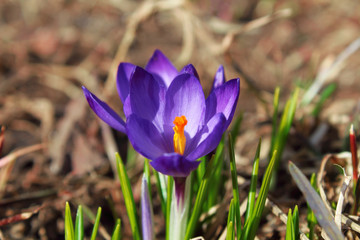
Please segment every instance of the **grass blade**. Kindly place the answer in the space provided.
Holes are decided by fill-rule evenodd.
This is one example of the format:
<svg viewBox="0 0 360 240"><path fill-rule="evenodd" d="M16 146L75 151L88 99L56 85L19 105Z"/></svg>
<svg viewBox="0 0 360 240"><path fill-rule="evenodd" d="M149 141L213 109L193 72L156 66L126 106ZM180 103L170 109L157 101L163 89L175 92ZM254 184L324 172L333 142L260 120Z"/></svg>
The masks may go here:
<svg viewBox="0 0 360 240"><path fill-rule="evenodd" d="M273 153L273 154L272 158L266 170L262 183L258 197L256 203L254 213L255 220L254 224L252 228L257 230L264 208L269 189L271 180L277 157L277 153L276 149ZM254 230L252 236L251 234L251 239L254 239L255 235L255 231Z"/></svg>
<svg viewBox="0 0 360 240"><path fill-rule="evenodd" d="M294 209L292 218L293 220L294 232L294 236L296 240L298 240L300 238L299 225L299 215L298 206L296 205Z"/></svg>
<svg viewBox="0 0 360 240"><path fill-rule="evenodd" d="M235 214L234 203L234 199L232 198L230 203L228 217L227 224L232 221L233 223L235 220Z"/></svg>
<svg viewBox="0 0 360 240"><path fill-rule="evenodd" d="M253 214L250 218L248 222L246 222L244 229L245 233L240 237L242 237L241 239L251 240L255 238L256 232L258 228L261 218L264 209L265 203L270 186L271 179L272 177L276 159L277 159L277 154L276 149L273 154L269 164L266 170L262 183Z"/></svg>
<svg viewBox="0 0 360 240"><path fill-rule="evenodd" d="M192 181L191 185L191 189L190 193L191 193L190 199L193 199L193 196L195 196L199 190L200 184L204 176L206 170L207 162L207 158L208 157L204 156L198 159L198 160L200 163L197 169L191 173L191 181Z"/></svg>
<svg viewBox="0 0 360 240"><path fill-rule="evenodd" d="M316 105L313 110L311 114L315 117L317 117L319 114L320 113L325 101L329 98L336 89L336 83L332 83L326 87L322 92L319 100L316 104Z"/></svg>
<svg viewBox="0 0 360 240"><path fill-rule="evenodd" d="M116 157L118 174L120 181L121 189L124 197L125 203L126 208L130 223L133 236L133 239L138 240L142 239L141 238L140 230L138 222L138 218L136 210L136 207L133 196L129 179L126 172L125 167L119 154L117 153L116 152Z"/></svg>
<svg viewBox="0 0 360 240"><path fill-rule="evenodd" d="M280 88L278 87L277 86L274 93L273 106L273 111L272 125L271 142L269 154L269 160L271 157L271 155L274 149L274 145L275 143L277 130L278 118L278 110L279 100Z"/></svg>
<svg viewBox="0 0 360 240"><path fill-rule="evenodd" d="M247 208L245 218L245 224L249 218L253 215L255 203L256 190L257 186L258 174L259 163L261 144L261 137L260 139L257 148L254 160L253 168L251 176L250 188L248 196Z"/></svg>
<svg viewBox="0 0 360 240"><path fill-rule="evenodd" d="M111 240L120 240L121 238L121 221L122 220L118 219L117 220L114 231L113 232Z"/></svg>
<svg viewBox="0 0 360 240"><path fill-rule="evenodd" d="M82 206L80 205L79 204L76 217L75 226L75 240L83 240L84 236L84 226L83 215Z"/></svg>
<svg viewBox="0 0 360 240"><path fill-rule="evenodd" d="M317 220L314 213L308 203L307 204L308 208L307 215L307 219L309 231L309 239L312 240L314 239L314 231L316 223L317 225ZM311 176L311 178L310 183L313 188L317 191L316 180L316 175L314 172Z"/></svg>
<svg viewBox="0 0 360 240"><path fill-rule="evenodd" d="M161 206L162 211L165 217L166 217L166 188L163 188L162 185L162 180L159 178L164 176L160 176L158 172L154 169L152 169L152 171L156 179L156 185L157 191L159 195Z"/></svg>
<svg viewBox="0 0 360 240"><path fill-rule="evenodd" d="M276 183L276 176L277 171L280 161L286 142L289 133L295 114L299 92L299 88L296 88L290 99L286 103L284 111L282 115L281 122L276 134L275 141L271 149L270 153L272 153L275 149L277 152L277 158L275 162L274 173L272 179L272 184L271 188L275 187Z"/></svg>
<svg viewBox="0 0 360 240"><path fill-rule="evenodd" d="M235 233L233 229L233 224L235 221L235 214L234 203L234 199L232 199L230 203L229 211L228 215L227 226L227 233L226 240L231 240L235 238Z"/></svg>
<svg viewBox="0 0 360 240"><path fill-rule="evenodd" d="M99 207L97 212L93 228L92 232L91 237L90 239L92 240L96 240L96 238L100 222L100 220L102 209L103 208Z"/></svg>
<svg viewBox="0 0 360 240"><path fill-rule="evenodd" d="M227 225L227 231L226 240L231 240L235 239L234 235L233 222L234 221L230 221Z"/></svg>
<svg viewBox="0 0 360 240"><path fill-rule="evenodd" d="M128 169L134 167L134 166L136 163L136 157L137 153L134 149L131 143L130 142L129 140L128 142L127 152L126 161L126 166Z"/></svg>
<svg viewBox="0 0 360 240"><path fill-rule="evenodd" d="M200 163L197 169L196 170L196 181L200 184L203 177L205 173L206 169L206 158L205 156L199 159ZM194 180L195 182L195 179Z"/></svg>
<svg viewBox="0 0 360 240"><path fill-rule="evenodd" d="M232 141L235 146L235 142L238 135L238 133L240 129L243 118L243 113L242 113L237 117L236 118L234 122L233 121L233 126L231 130Z"/></svg>
<svg viewBox="0 0 360 240"><path fill-rule="evenodd" d="M230 165L231 177L232 181L233 195L235 211L236 221L236 228L238 239L240 238L241 234L241 228L242 230L241 224L240 207L239 198L239 194L237 178L236 166L235 159L235 155L232 140L231 134L229 132L229 147Z"/></svg>
<svg viewBox="0 0 360 240"><path fill-rule="evenodd" d="M284 239L289 240L295 240L294 230L293 221L292 212L290 208L289 210L287 219L286 232L286 238Z"/></svg>
<svg viewBox="0 0 360 240"><path fill-rule="evenodd" d="M211 177L214 170L214 167L215 157L212 157L201 182L200 185L196 198L194 206L190 219L188 223L186 232L185 237L185 239L190 239L192 236L196 228L202 209L203 204L207 197L207 194Z"/></svg>
<svg viewBox="0 0 360 240"><path fill-rule="evenodd" d="M74 240L74 229L72 220L70 207L68 202L66 202L65 211L65 240Z"/></svg>
<svg viewBox="0 0 360 240"><path fill-rule="evenodd" d="M340 230L337 227L333 219L332 215L326 207L322 200L318 194L311 185L310 183L300 170L291 162L289 162L289 169L290 173L295 181L297 185L305 197L305 198L313 211L320 225L325 231L330 239L335 239L337 240L344 239L344 237Z"/></svg>
<svg viewBox="0 0 360 240"><path fill-rule="evenodd" d="M223 171L224 157L224 142L225 138L222 138L216 150L215 155L214 164L215 168L213 171L212 176L210 180L210 185L212 186L209 190L205 208L204 211L206 211L216 204L219 198L219 194L220 190L223 185L224 181L222 171Z"/></svg>

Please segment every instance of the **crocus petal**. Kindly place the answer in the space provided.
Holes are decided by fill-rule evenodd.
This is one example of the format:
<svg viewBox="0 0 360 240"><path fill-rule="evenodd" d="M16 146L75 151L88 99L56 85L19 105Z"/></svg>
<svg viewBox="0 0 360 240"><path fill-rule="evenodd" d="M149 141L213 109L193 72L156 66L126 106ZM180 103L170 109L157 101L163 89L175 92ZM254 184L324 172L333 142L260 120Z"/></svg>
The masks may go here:
<svg viewBox="0 0 360 240"><path fill-rule="evenodd" d="M190 161L188 160L183 156L177 153L167 153L152 161L150 163L154 169L161 173L166 175L170 175L176 177L185 177L189 175L191 171L195 170L198 166L200 162L196 161Z"/></svg>
<svg viewBox="0 0 360 240"><path fill-rule="evenodd" d="M183 154L190 160L195 160L202 156L207 154L214 150L219 143L222 137L224 130L224 126L226 122L226 117L221 113L217 113L219 114L214 115L202 129L195 138L198 142L198 143L194 150L190 148L193 147L194 143L189 146L189 155L187 155L187 151Z"/></svg>
<svg viewBox="0 0 360 240"><path fill-rule="evenodd" d="M222 65L220 65L215 75L212 88L211 92L216 88L220 86L225 83L225 74L224 69Z"/></svg>
<svg viewBox="0 0 360 240"><path fill-rule="evenodd" d="M126 117L131 115L132 113L131 105L130 101L130 97L128 97L123 104L123 110L124 114Z"/></svg>
<svg viewBox="0 0 360 240"><path fill-rule="evenodd" d="M190 64L186 65L180 72L179 75L186 73L193 75L198 79L200 79L198 74L195 68L192 64Z"/></svg>
<svg viewBox="0 0 360 240"><path fill-rule="evenodd" d="M171 125L174 120L176 116L180 116L184 115L189 123L185 126L185 130L191 139L198 131L199 127L203 125L204 121L205 109L205 100L203 91L199 81L195 76L188 74L183 74L178 76L177 76L169 87L166 94L166 102L164 116L164 123Z"/></svg>
<svg viewBox="0 0 360 240"><path fill-rule="evenodd" d="M156 81L153 76L143 69L139 67L136 67L132 76L130 83L130 103L126 102L125 108L128 108L128 103L131 107L131 112L135 114L139 117L151 121L161 130L163 125L163 112L165 96L165 88ZM125 110L126 114L128 114L128 110Z"/></svg>
<svg viewBox="0 0 360 240"><path fill-rule="evenodd" d="M126 130L125 123L117 113L109 107L106 103L102 101L93 94L83 86L82 88L85 96L91 108L100 119L101 119L110 126L115 129L121 132L126 133Z"/></svg>
<svg viewBox="0 0 360 240"><path fill-rule="evenodd" d="M157 80L161 80L165 85L167 87L169 86L178 73L177 69L176 69L168 58L159 50L155 50L155 51L153 55L147 64L145 68L147 71L154 75L154 76Z"/></svg>
<svg viewBox="0 0 360 240"><path fill-rule="evenodd" d="M140 118L135 114L131 114L127 119L126 128L128 137L134 148L137 151L147 158L152 159L156 159L164 153L168 152L172 152L172 149L167 149L164 143L164 139L162 135L156 127L148 120Z"/></svg>
<svg viewBox="0 0 360 240"><path fill-rule="evenodd" d="M233 79L221 85L213 90L206 100L206 112L205 121L209 120L213 116L218 113L223 113L226 118L226 122L225 129L227 128L231 121L233 117L237 103L238 98L240 90L240 79Z"/></svg>
<svg viewBox="0 0 360 240"><path fill-rule="evenodd" d="M129 88L130 84L129 84L131 76L136 66L130 63L120 63L118 67L116 83L117 83L117 90L121 100L124 103L126 99L129 94Z"/></svg>
<svg viewBox="0 0 360 240"><path fill-rule="evenodd" d="M145 175L144 173L143 175L141 189L141 213L142 233L142 239L146 240L150 240L154 239L153 222L153 216L152 205L150 199L148 185Z"/></svg>

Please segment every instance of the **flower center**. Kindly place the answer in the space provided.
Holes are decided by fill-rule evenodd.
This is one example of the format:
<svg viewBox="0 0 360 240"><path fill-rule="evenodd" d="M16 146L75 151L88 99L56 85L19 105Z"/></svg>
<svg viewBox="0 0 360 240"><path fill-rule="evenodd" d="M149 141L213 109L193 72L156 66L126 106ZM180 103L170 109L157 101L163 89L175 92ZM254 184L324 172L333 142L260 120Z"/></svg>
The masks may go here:
<svg viewBox="0 0 360 240"><path fill-rule="evenodd" d="M184 134L184 128L187 123L187 120L185 116L180 116L182 117L175 117L175 120L172 122L176 125L173 127L174 133L173 141L174 143L174 151L182 155L184 154L184 152L186 144L186 138Z"/></svg>

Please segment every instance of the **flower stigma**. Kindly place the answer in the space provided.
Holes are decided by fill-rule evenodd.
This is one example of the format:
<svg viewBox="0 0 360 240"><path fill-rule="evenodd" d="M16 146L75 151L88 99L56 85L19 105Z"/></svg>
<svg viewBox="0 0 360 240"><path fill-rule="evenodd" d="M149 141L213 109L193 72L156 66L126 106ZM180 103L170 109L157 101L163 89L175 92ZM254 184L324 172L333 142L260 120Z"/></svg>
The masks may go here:
<svg viewBox="0 0 360 240"><path fill-rule="evenodd" d="M172 122L176 125L173 127L174 133L173 141L174 143L174 151L179 154L183 155L184 153L185 148L186 144L186 138L184 134L184 128L187 123L187 120L185 116L180 116L182 117L175 117L175 120Z"/></svg>

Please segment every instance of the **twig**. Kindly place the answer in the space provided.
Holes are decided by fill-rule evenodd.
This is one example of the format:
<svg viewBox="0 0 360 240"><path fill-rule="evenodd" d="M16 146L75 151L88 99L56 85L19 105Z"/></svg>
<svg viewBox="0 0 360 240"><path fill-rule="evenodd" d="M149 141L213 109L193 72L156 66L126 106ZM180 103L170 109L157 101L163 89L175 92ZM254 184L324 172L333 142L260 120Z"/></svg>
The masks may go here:
<svg viewBox="0 0 360 240"><path fill-rule="evenodd" d="M38 191L25 193L18 195L14 197L1 199L0 202L0 206L2 206L11 203L22 201L28 201L34 199L42 198L57 194L57 190L52 188L51 189L47 189Z"/></svg>
<svg viewBox="0 0 360 240"><path fill-rule="evenodd" d="M1 168L7 164L15 160L19 157L32 152L39 150L44 149L46 145L43 143L39 144L38 144L23 148L15 151L0 159L0 168Z"/></svg>
<svg viewBox="0 0 360 240"><path fill-rule="evenodd" d="M335 60L330 66L326 68L321 70L317 75L312 85L307 91L304 95L301 104L305 105L306 104L310 103L325 82L334 71L336 69L348 58L360 48L360 37L355 40L339 54Z"/></svg>
<svg viewBox="0 0 360 240"><path fill-rule="evenodd" d="M351 215L348 217L344 215L341 215L341 220L342 224L343 224L350 228L354 231L360 233L360 225L358 223L354 222L354 220L358 222L360 219L358 216L355 216Z"/></svg>
<svg viewBox="0 0 360 240"><path fill-rule="evenodd" d="M334 213L334 211L330 206L327 200L327 198L324 190L322 186L323 173L324 173L325 166L328 160L330 160L333 156L330 154L326 154L328 155L325 155L321 163L317 178L317 184L319 191L321 197L323 201L329 210L331 210L332 213ZM352 229L352 230L357 232L360 233L360 225L356 223L351 219L343 214L341 214L341 223Z"/></svg>
<svg viewBox="0 0 360 240"><path fill-rule="evenodd" d="M118 152L114 137L109 126L102 121L99 121L100 126L102 131L102 137L104 141L105 150L108 158L110 162L110 165L114 174L115 179L117 179L117 169L116 162L115 153Z"/></svg>
<svg viewBox="0 0 360 240"><path fill-rule="evenodd" d="M189 60L193 52L195 40L194 32L193 19L193 15L191 14L187 11L183 9L175 9L174 14L179 20L181 22L183 29L183 34L182 49L180 54L176 60L174 65L181 66L182 66L186 64Z"/></svg>
<svg viewBox="0 0 360 240"><path fill-rule="evenodd" d="M344 178L344 181L342 185L340 194L339 196L334 219L336 224L341 231L341 218L342 212L345 193L348 187L351 180L351 176L346 176L345 174ZM344 172L345 173L345 169Z"/></svg>
<svg viewBox="0 0 360 240"><path fill-rule="evenodd" d="M253 30L264 26L279 18L285 18L291 16L291 9L282 9L270 15L265 16L254 20L248 23L243 25L237 24L230 24L222 22L215 18L212 19L208 25L211 27L214 32L226 34L222 40L221 44L211 44L212 46L208 48L212 50L213 55L219 55L225 53L230 48L231 44L236 36ZM205 36L201 39L204 41L209 42L209 38ZM201 35L198 36L201 37Z"/></svg>
<svg viewBox="0 0 360 240"><path fill-rule="evenodd" d="M320 168L317 175L317 186L319 190L320 196L322 199L325 205L329 211L332 211L332 209L327 200L327 198L324 190L322 186L322 184L323 176L326 164L333 156L330 154L328 154L324 156L321 162Z"/></svg>
<svg viewBox="0 0 360 240"><path fill-rule="evenodd" d="M211 18L208 24L211 30L218 34L229 34L236 35L256 29L261 27L277 19L284 18L291 16L292 12L292 10L288 8L284 9L279 10L272 14L267 15L251 21L245 24L239 24L229 23L221 20L215 17Z"/></svg>
<svg viewBox="0 0 360 240"><path fill-rule="evenodd" d="M137 29L141 22L145 20L157 11L163 10L167 10L177 8L182 5L183 5L184 1L180 0L176 1L169 1L163 0L165 1L145 1L130 17L126 27L126 31L118 48L115 56L112 62L107 79L105 85L104 92L104 96L110 96L114 88L115 82L116 77L115 76L117 67L120 62L125 60L128 51L135 38Z"/></svg>
<svg viewBox="0 0 360 240"><path fill-rule="evenodd" d="M54 136L49 149L50 156L52 157L52 163L51 161L50 169L53 173L58 174L61 170L63 166L64 162L64 158L65 152L69 139L73 133L74 129L74 125L79 121L84 118L86 107L86 101L84 97L79 99L75 99L70 102L67 106L65 115L61 121L58 128L55 136Z"/></svg>
<svg viewBox="0 0 360 240"><path fill-rule="evenodd" d="M7 218L3 219L0 220L0 226L8 225L8 224L25 220L30 218L32 215L37 213L42 207L39 207L34 210L35 211L21 213Z"/></svg>

